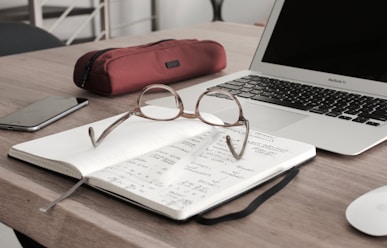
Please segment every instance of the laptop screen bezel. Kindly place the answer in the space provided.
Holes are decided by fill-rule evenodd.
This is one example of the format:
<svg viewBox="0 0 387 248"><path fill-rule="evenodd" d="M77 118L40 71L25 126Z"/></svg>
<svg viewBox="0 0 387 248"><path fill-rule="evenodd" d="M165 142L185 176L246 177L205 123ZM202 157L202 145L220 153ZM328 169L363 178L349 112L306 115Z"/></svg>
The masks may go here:
<svg viewBox="0 0 387 248"><path fill-rule="evenodd" d="M352 77L329 73L310 70L275 64L271 63L263 62L263 58L267 47L270 41L274 29L281 12L283 6L286 0L276 0L264 31L253 59L249 70L271 77L271 76L299 82L327 87L335 89L351 91L357 93L372 95L378 97L387 98L387 83L385 82L376 81L365 79Z"/></svg>

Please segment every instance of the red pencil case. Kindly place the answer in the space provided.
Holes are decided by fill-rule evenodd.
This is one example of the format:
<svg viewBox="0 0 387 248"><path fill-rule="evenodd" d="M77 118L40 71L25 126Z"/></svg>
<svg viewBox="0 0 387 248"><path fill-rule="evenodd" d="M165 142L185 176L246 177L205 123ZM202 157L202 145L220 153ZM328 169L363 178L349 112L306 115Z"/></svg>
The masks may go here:
<svg viewBox="0 0 387 248"><path fill-rule="evenodd" d="M187 40L164 40L143 45L123 48L110 48L98 51L91 51L85 54L78 59L75 65L73 77L74 83L79 87L101 95L112 96L139 90L148 85L158 83L167 84L195 77L218 72L226 67L226 54L222 45L215 41L207 40L185 39Z"/></svg>

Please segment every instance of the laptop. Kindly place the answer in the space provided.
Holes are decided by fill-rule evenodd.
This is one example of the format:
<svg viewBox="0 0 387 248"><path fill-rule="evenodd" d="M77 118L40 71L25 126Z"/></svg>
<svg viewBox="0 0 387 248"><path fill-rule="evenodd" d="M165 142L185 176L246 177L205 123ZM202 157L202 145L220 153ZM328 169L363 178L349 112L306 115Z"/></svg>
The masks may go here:
<svg viewBox="0 0 387 248"><path fill-rule="evenodd" d="M368 3L349 0L315 0L277 0L274 6L249 69L228 75L184 89L179 92L187 109L193 109L198 95L208 88L215 87L225 88L233 92L241 102L245 116L249 121L252 129L312 144L323 150L345 155L357 155L386 140L387 134L387 17L387 1L375 1ZM267 93L255 96L238 88L246 83L257 92L262 88L275 87ZM305 88L300 100L289 97L288 88ZM285 97L273 94L285 87ZM220 113L224 106L216 106ZM267 86L266 81L272 86Z"/></svg>

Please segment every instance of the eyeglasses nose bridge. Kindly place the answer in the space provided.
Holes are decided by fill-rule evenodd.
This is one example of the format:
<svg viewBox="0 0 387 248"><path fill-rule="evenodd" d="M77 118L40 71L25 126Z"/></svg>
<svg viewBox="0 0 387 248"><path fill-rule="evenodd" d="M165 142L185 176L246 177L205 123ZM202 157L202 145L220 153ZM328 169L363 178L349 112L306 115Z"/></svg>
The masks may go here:
<svg viewBox="0 0 387 248"><path fill-rule="evenodd" d="M189 113L183 112L181 115L182 117L192 119L198 118L198 114L194 113Z"/></svg>

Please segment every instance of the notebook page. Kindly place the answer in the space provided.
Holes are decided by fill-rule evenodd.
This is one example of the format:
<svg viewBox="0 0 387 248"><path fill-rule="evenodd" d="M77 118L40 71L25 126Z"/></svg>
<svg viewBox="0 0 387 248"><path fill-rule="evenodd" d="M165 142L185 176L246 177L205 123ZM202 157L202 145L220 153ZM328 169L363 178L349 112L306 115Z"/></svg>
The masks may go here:
<svg viewBox="0 0 387 248"><path fill-rule="evenodd" d="M178 169L174 165L185 159L198 146L211 135L211 131L193 138L162 149L155 153L150 153L131 160L108 167L89 176L89 183L93 185L123 196L129 199L175 219L183 219L204 210L213 205L240 193L272 176L277 174L314 156L316 150L313 146L252 131L249 138L245 153L241 160L236 161L232 156L225 142L226 133L234 139L238 137L243 141L242 135L238 130L234 129L217 128L218 134L216 139L207 148L200 150L198 155L185 163L180 163ZM174 177L164 178L165 173L171 173Z"/></svg>

